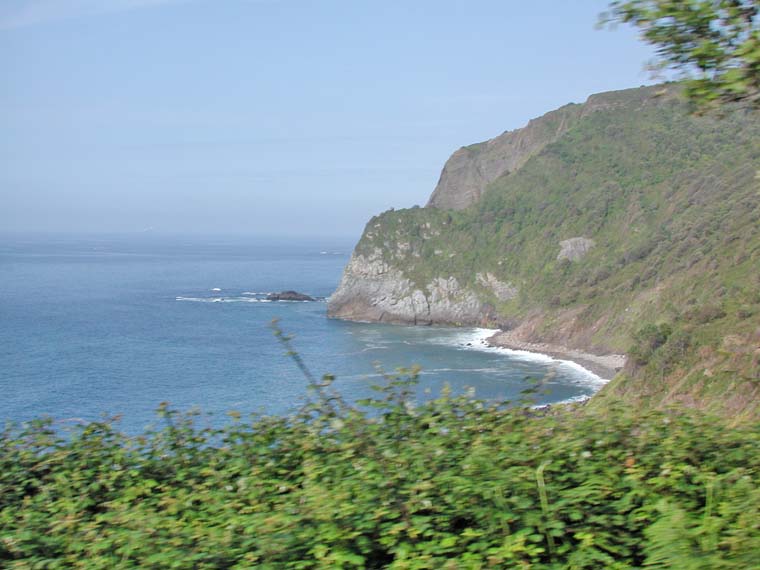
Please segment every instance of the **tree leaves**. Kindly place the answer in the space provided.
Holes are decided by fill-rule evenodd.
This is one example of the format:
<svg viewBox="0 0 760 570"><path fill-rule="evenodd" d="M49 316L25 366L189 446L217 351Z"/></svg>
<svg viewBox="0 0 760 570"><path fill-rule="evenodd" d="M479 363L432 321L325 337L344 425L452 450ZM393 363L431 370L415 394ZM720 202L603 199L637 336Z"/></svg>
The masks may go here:
<svg viewBox="0 0 760 570"><path fill-rule="evenodd" d="M676 68L686 79L686 95L701 112L731 103L742 103L760 109L760 2L756 0L704 0L694 1L672 0L616 0L611 3L609 11L601 15L600 21L603 25L619 22L632 24L641 30L643 39L655 47L659 57L658 68Z"/></svg>

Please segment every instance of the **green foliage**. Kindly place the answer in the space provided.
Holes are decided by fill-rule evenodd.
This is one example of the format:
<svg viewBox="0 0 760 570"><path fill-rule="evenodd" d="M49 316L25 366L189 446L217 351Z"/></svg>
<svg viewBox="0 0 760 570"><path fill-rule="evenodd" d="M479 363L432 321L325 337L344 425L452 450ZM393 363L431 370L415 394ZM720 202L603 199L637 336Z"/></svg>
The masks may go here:
<svg viewBox="0 0 760 570"><path fill-rule="evenodd" d="M671 325L665 324L658 325L650 324L645 326L634 334L634 345L629 349L628 354L637 365L644 365L648 363L656 351L665 344L672 333Z"/></svg>
<svg viewBox="0 0 760 570"><path fill-rule="evenodd" d="M643 39L654 46L660 59L659 67L670 67L681 71L686 79L686 94L702 110L727 103L744 102L755 107L760 107L760 4L757 0L616 0L611 3L609 12L602 15L602 23L624 22L632 24L641 30Z"/></svg>
<svg viewBox="0 0 760 570"><path fill-rule="evenodd" d="M194 414L182 415L164 405L159 411L164 427L133 438L120 433L111 421L94 422L60 438L49 419L4 431L0 440L0 566L8 568L193 568L432 568L630 569L643 567L749 569L760 546L760 426L730 430L705 418L666 413L632 414L622 408L600 417L577 410L542 412L528 408L497 406L447 394L418 406L412 402L414 371L388 377L375 397L353 407L328 390L323 380L312 401L292 417L255 416L247 423L232 413L233 423L220 429L199 426Z"/></svg>

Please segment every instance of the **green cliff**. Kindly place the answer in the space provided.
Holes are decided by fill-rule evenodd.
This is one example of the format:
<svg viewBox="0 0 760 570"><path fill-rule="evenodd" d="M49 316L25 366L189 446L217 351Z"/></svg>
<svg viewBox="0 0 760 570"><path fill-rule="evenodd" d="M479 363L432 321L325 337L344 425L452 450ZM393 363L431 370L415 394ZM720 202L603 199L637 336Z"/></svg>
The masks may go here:
<svg viewBox="0 0 760 570"><path fill-rule="evenodd" d="M627 366L596 400L619 396L643 406L679 403L741 418L758 416L760 408L760 165L760 116L740 109L717 117L695 117L679 98L676 85L641 88L593 95L583 105L569 105L535 120L525 128L457 151L447 164L428 207L386 212L370 220L328 308L331 317L422 324L477 324L501 327L512 340L560 345L597 354L627 353Z"/></svg>

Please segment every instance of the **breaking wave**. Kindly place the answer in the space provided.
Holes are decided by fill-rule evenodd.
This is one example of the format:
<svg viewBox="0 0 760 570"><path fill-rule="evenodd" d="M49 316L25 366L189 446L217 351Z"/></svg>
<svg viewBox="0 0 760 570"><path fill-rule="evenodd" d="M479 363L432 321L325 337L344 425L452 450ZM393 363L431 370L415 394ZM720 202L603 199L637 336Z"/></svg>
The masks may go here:
<svg viewBox="0 0 760 570"><path fill-rule="evenodd" d="M434 337L431 341L437 344L442 344L454 346L461 350L473 350L503 355L513 360L544 364L562 371L571 382L592 388L596 391L608 382L593 372L573 361L555 358L549 355L533 352L493 346L487 343L487 339L497 333L499 329L474 328L476 329L464 329L460 332L450 335Z"/></svg>

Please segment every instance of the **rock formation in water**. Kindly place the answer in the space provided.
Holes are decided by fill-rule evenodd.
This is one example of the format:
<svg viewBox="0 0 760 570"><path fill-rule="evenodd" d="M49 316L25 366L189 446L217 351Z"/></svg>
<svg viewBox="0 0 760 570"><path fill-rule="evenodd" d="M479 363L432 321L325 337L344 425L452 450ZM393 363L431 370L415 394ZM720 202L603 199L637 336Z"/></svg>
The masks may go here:
<svg viewBox="0 0 760 570"><path fill-rule="evenodd" d="M308 295L291 290L288 290L277 293L269 293L266 298L266 300L271 301L315 301L315 299Z"/></svg>

